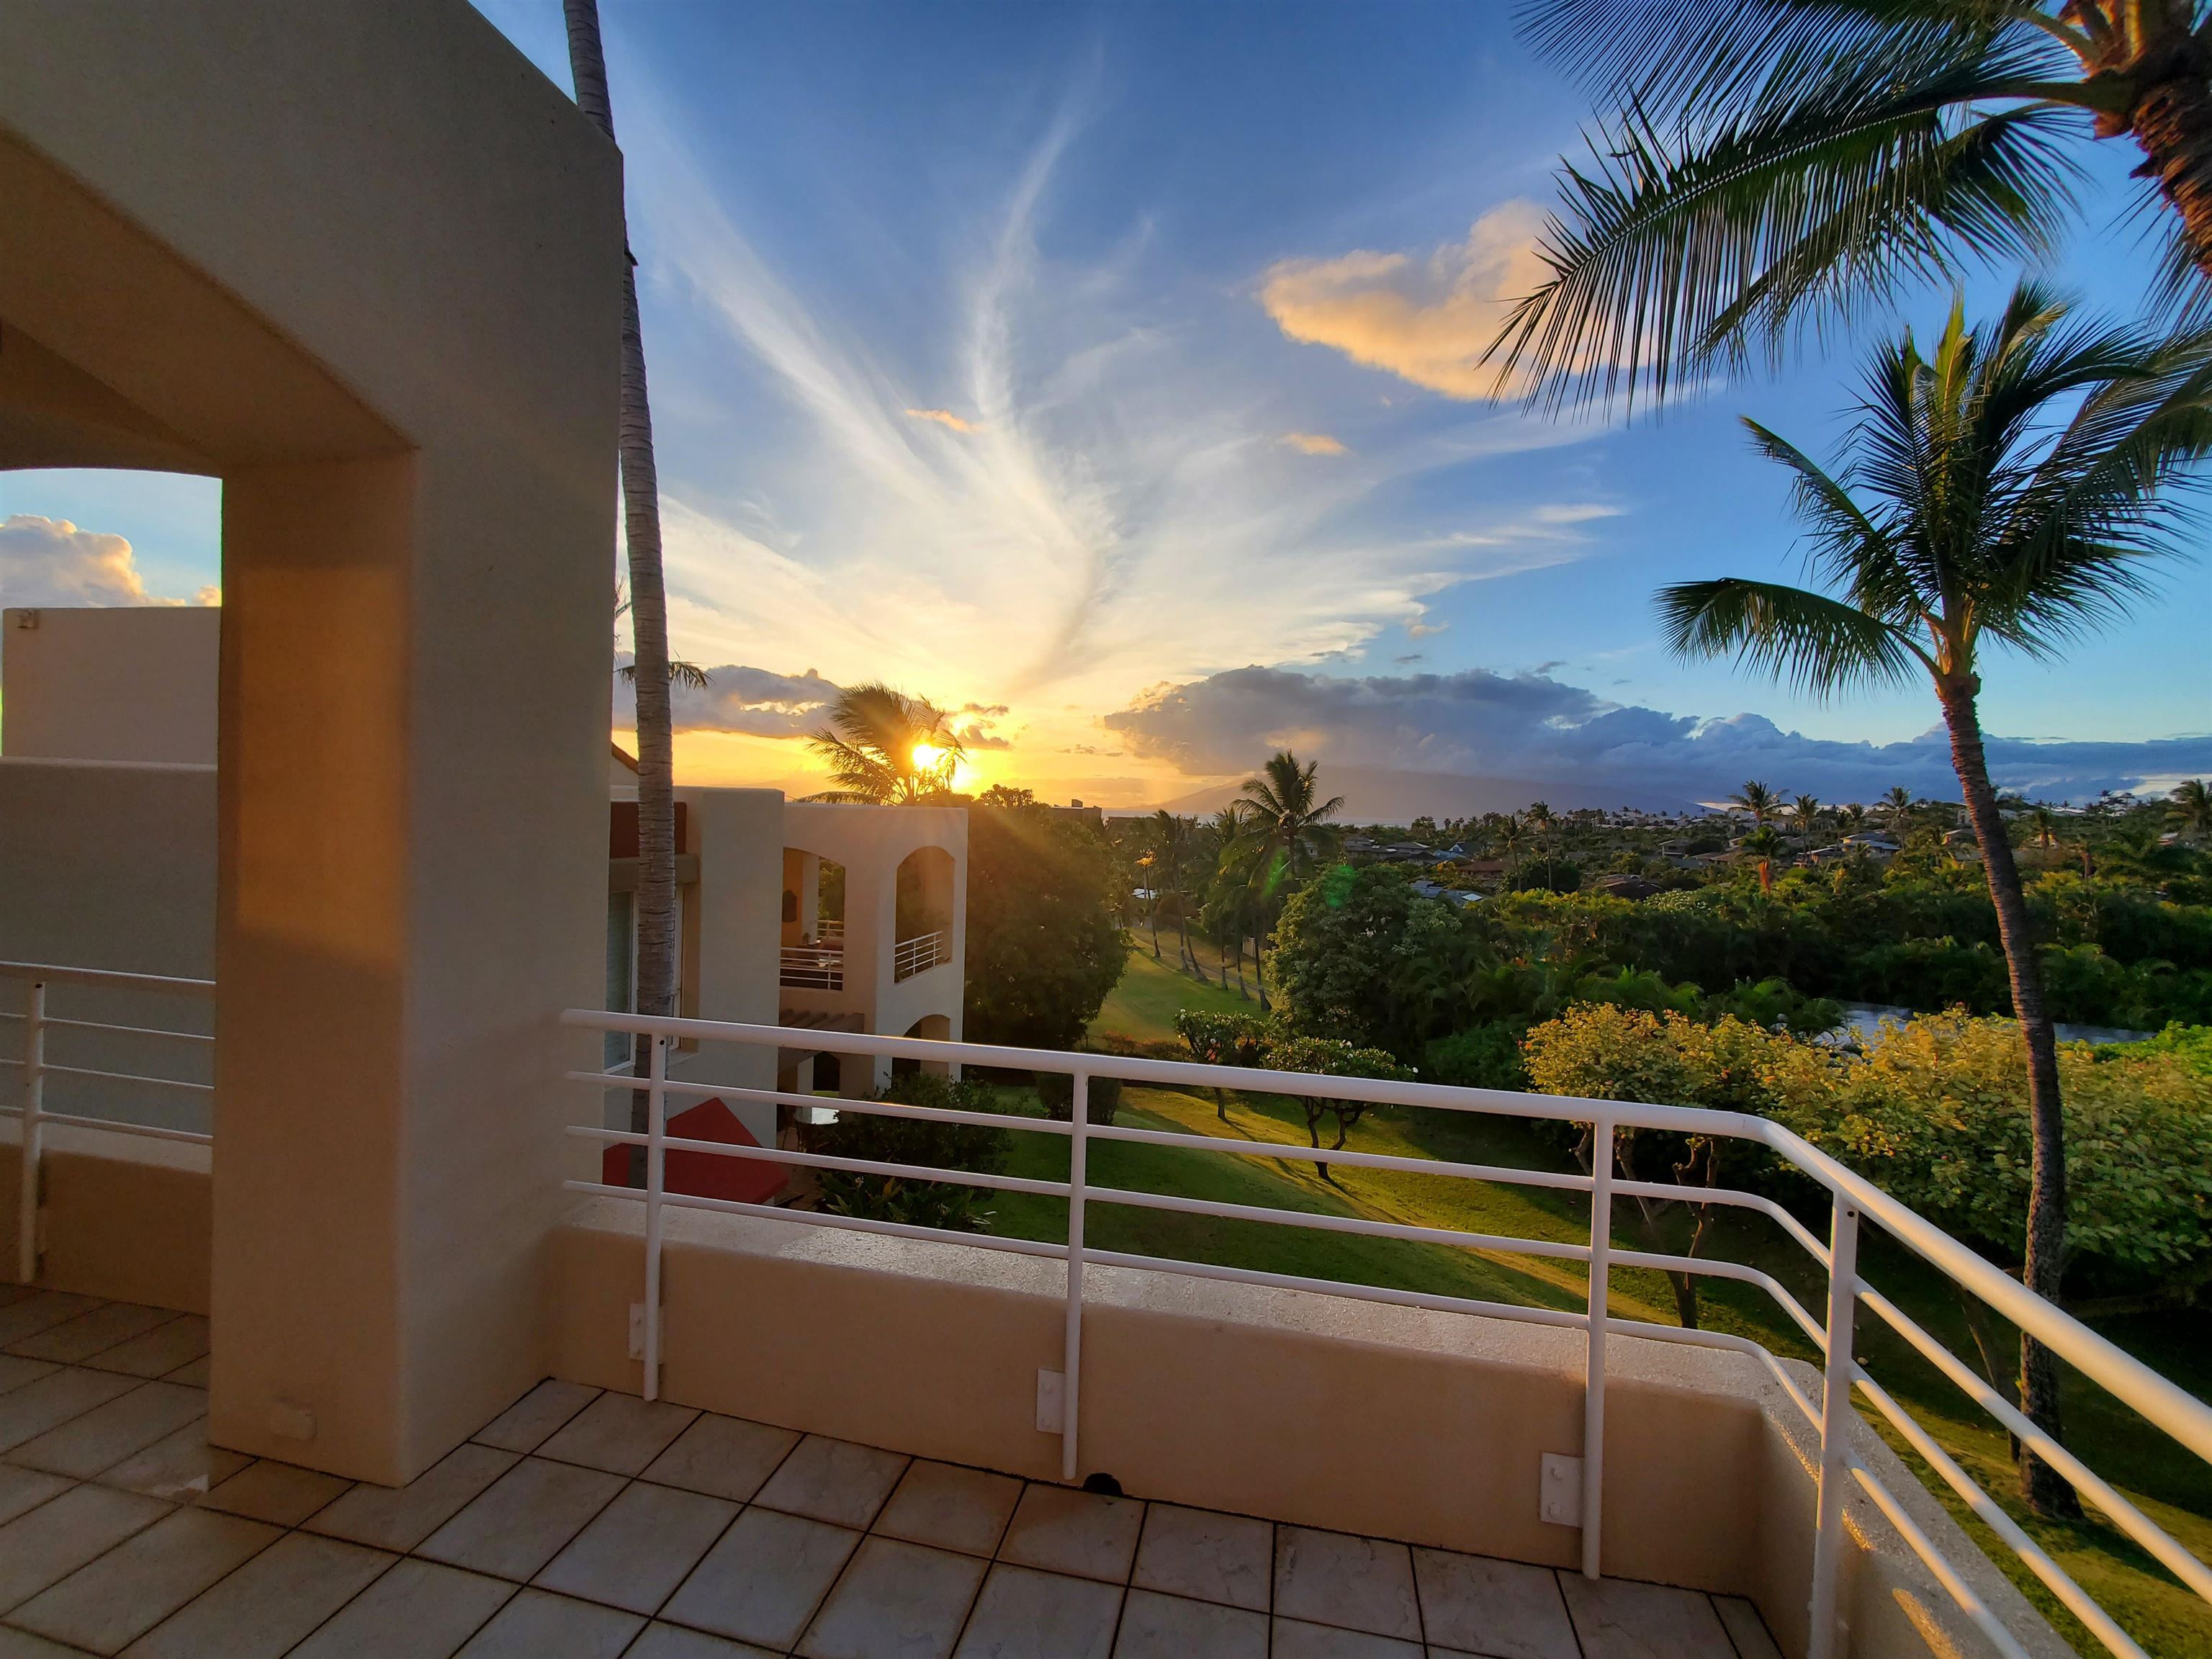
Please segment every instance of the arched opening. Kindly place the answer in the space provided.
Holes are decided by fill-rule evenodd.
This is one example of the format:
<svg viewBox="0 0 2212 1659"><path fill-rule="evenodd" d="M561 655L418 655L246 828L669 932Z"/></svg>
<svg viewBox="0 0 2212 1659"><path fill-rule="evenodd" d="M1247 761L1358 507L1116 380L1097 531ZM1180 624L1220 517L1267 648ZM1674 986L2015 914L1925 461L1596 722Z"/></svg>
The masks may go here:
<svg viewBox="0 0 2212 1659"><path fill-rule="evenodd" d="M786 988L841 992L845 987L846 879L843 865L800 848L785 848L781 918L779 984Z"/></svg>
<svg viewBox="0 0 2212 1659"><path fill-rule="evenodd" d="M902 1034L907 1036L938 1041L950 1041L952 1036L950 1018L943 1014L929 1014L918 1019ZM941 1077L951 1076L954 1068L946 1063L899 1058L893 1061L894 1075L917 1072Z"/></svg>
<svg viewBox="0 0 2212 1659"><path fill-rule="evenodd" d="M900 981L952 961L952 913L955 866L951 854L939 847L925 847L908 855L897 867L893 979Z"/></svg>

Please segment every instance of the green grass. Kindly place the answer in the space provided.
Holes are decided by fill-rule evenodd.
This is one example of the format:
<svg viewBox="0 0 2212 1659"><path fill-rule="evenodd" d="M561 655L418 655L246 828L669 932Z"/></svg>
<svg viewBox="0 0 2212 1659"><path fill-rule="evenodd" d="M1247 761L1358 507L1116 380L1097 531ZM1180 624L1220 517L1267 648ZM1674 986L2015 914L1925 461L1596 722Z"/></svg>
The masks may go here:
<svg viewBox="0 0 2212 1659"><path fill-rule="evenodd" d="M1103 1184L1243 1204L1575 1243L1587 1238L1587 1202L1568 1193L1407 1173L1338 1168L1332 1185L1310 1163L1102 1142L1091 1147L1091 1178ZM1104 1203L1092 1198L1086 1237L1103 1249L1579 1312L1585 1302L1581 1265L1488 1250L1325 1233L1285 1225L1187 1216ZM1863 1316L1857 1345L1870 1372L2078 1582L2154 1655L2212 1659L2212 1612L2100 1516L2070 1525L2033 1518L2019 1498L2005 1436L1872 1313ZM2212 1471L2094 1386L2069 1373L2063 1400L2069 1444L2199 1557L2212 1559ZM1571 1169L1565 1149L1521 1120L1419 1109L1377 1109L1352 1132L1350 1149L1512 1167ZM1303 1115L1287 1099L1231 1094L1221 1108L1208 1092L1128 1087L1120 1121L1261 1143L1306 1143ZM1174 1014L1185 1006L1256 1012L1258 1006L1154 960L1139 950L1091 1030L1141 1040L1172 1039ZM1862 1273L1972 1369L1980 1369L1968 1322L1949 1279L1871 1231L1862 1248ZM2212 1316L2192 1311L2096 1322L2103 1334L2199 1396L2212 1394ZM1763 1267L1819 1316L1826 1275L1770 1221L1727 1213L1707 1237L1705 1253ZM1758 1288L1710 1279L1699 1283L1700 1323L1754 1339L1780 1354L1812 1361L1815 1352L1793 1322ZM2082 1653L2103 1650L1882 1425L1880 1428L1968 1532ZM1663 1274L1620 1268L1608 1292L1614 1316L1676 1323L1676 1303ZM1016 1237L1065 1238L1065 1201L1004 1194L996 1200L994 1231ZM1677 1206L1645 1224L1634 1203L1621 1203L1614 1221L1620 1247L1679 1251L1687 1246L1691 1216ZM1067 1146L1055 1138L1016 1135L1013 1173L1065 1179ZM2011 1330L1988 1316L2001 1377L2014 1365ZM1008 1090L1010 1109L1037 1110L1028 1091ZM1818 1233L1826 1219L1808 1207L1804 1217Z"/></svg>
<svg viewBox="0 0 2212 1659"><path fill-rule="evenodd" d="M1248 998L1237 993L1232 966L1231 988L1224 991L1217 980L1202 981L1175 966L1176 944L1163 935L1164 960L1155 962L1150 953L1148 935L1140 947L1132 950L1122 976L1089 1028L1094 1038L1109 1034L1140 1041L1175 1041L1174 1018L1182 1009L1258 1015L1257 996ZM1218 959L1211 947L1198 945L1201 963L1212 967Z"/></svg>

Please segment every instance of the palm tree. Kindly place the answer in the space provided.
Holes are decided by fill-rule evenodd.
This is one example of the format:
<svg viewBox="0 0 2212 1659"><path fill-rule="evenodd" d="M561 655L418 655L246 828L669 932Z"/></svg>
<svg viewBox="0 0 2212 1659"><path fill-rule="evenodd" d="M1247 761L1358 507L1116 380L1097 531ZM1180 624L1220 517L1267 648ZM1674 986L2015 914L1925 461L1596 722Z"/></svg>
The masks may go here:
<svg viewBox="0 0 2212 1659"><path fill-rule="evenodd" d="M672 684L703 691L711 687L712 677L708 671L696 663L671 656L667 663L668 675ZM631 603L623 585L618 581L616 591L615 619L617 625L616 653L620 653L619 625L622 618L631 612ZM627 684L635 685L638 670L634 660L617 665L617 675Z"/></svg>
<svg viewBox="0 0 2212 1659"><path fill-rule="evenodd" d="M2167 815L2184 836L2200 840L2212 835L2212 795L2204 779L2186 780L2172 791Z"/></svg>
<svg viewBox="0 0 2212 1659"><path fill-rule="evenodd" d="M2058 844L2058 821L2057 817L2047 806L2035 805L2027 814L2026 822L2029 838L2047 860Z"/></svg>
<svg viewBox="0 0 2212 1659"><path fill-rule="evenodd" d="M2180 485L2212 447L2212 416L2205 407L2212 336L2158 341L2135 331L2069 324L2066 308L2034 283L2021 283L1996 322L1970 332L1956 304L1932 360L1922 357L1911 335L1875 351L1840 477L1765 428L1747 421L1757 448L1795 475L1795 507L1809 533L1808 571L1828 592L1735 578L1668 586L1658 598L1669 645L1685 657L1732 655L1818 694L1929 677L1950 732L1953 762L1981 848L2027 1061L2033 1153L2023 1277L2031 1290L2056 1301L2063 1264L2066 1208L2063 1133L2055 1049L2016 864L1988 774L1978 711L1984 642L2048 658L2088 629L2117 618L2146 589L2145 566L2185 551L2195 522ZM2039 1343L2022 1342L2022 1409L2057 1432L2057 1367ZM2072 1489L2039 1460L2022 1454L2023 1492L2039 1510L2069 1512Z"/></svg>
<svg viewBox="0 0 2212 1659"><path fill-rule="evenodd" d="M1816 836L1820 807L1816 798L1808 793L1801 793L1796 797L1788 814L1798 834L1808 848Z"/></svg>
<svg viewBox="0 0 2212 1659"><path fill-rule="evenodd" d="M1761 782L1752 781L1745 783L1742 788L1728 798L1732 804L1742 808L1752 816L1755 828L1765 825L1770 819L1778 815L1781 809L1780 797Z"/></svg>
<svg viewBox="0 0 2212 1659"><path fill-rule="evenodd" d="M878 682L842 690L831 706L829 728L815 732L809 745L830 771L835 787L807 799L830 802L909 805L940 802L949 795L954 772L965 752L945 714L923 698L908 696Z"/></svg>
<svg viewBox="0 0 2212 1659"><path fill-rule="evenodd" d="M1772 860L1784 848L1780 833L1771 824L1759 823L1741 844L1743 851L1757 859L1757 873L1762 893L1771 895L1773 888Z"/></svg>
<svg viewBox="0 0 2212 1659"><path fill-rule="evenodd" d="M1517 866L1518 854L1528 840L1527 828L1519 816L1507 815L1496 830L1496 840L1505 862L1506 885L1510 886Z"/></svg>
<svg viewBox="0 0 2212 1659"><path fill-rule="evenodd" d="M1880 799L1877 805L1893 836L1901 846L1910 830L1915 799L1909 788L1900 785L1892 787Z"/></svg>
<svg viewBox="0 0 2212 1659"><path fill-rule="evenodd" d="M1176 904L1181 956L1178 966L1196 971L1196 959L1189 944L1184 875L1190 846L1191 823L1163 808L1157 811L1150 824L1152 884L1155 892L1154 914L1155 957L1158 957L1157 941L1157 915L1158 900L1162 896L1173 898Z"/></svg>
<svg viewBox="0 0 2212 1659"><path fill-rule="evenodd" d="M2131 138L2142 153L2142 204L2167 234L2153 292L2161 303L2191 308L2212 292L2212 99L2198 0L1523 0L1526 36L1611 109L1591 139L1591 160L1561 168L1561 203L1539 246L1548 275L1519 305L1492 351L1501 374L1552 402L1644 395L1658 402L1763 347L1770 360L1807 328L1881 313L1917 285L1980 263L2037 263L2072 228L2087 139Z"/></svg>
<svg viewBox="0 0 2212 1659"><path fill-rule="evenodd" d="M630 604L638 794L638 875L634 902L635 933L635 1012L663 1017L676 1013L677 926L672 702L657 475L634 261L624 247L618 446ZM576 100L580 111L615 143L611 103L595 0L564 0L564 15ZM649 1102L641 1090L632 1094L631 1132L648 1131ZM650 1039L640 1036L633 1047L633 1075L647 1070ZM630 1179L643 1184L644 1149L632 1149Z"/></svg>
<svg viewBox="0 0 2212 1659"><path fill-rule="evenodd" d="M1263 1011L1268 1005L1261 942L1282 899L1327 852L1331 841L1324 823L1341 810L1346 799L1340 795L1321 800L1316 783L1317 763L1300 763L1291 750L1273 755L1259 774L1246 779L1237 804L1243 820L1243 837L1255 854L1252 869L1261 921L1254 935L1255 970Z"/></svg>
<svg viewBox="0 0 2212 1659"><path fill-rule="evenodd" d="M1858 833L1866 820L1867 813L1864 807L1856 804L1850 804L1836 808L1836 817L1839 832L1845 836Z"/></svg>

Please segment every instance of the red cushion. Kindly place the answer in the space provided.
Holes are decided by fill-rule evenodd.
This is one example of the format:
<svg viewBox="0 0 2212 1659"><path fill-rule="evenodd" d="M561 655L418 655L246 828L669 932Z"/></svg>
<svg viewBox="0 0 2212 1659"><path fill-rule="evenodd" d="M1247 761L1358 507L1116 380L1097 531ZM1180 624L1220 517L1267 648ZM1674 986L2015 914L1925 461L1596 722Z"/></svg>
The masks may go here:
<svg viewBox="0 0 2212 1659"><path fill-rule="evenodd" d="M665 1191L753 1203L769 1203L786 1183L785 1166L768 1161L672 1149L665 1153ZM666 1130L671 1137L755 1146L760 1144L722 1101L710 1097L667 1120ZM611 1144L604 1150L602 1181L607 1185L629 1185L629 1146Z"/></svg>

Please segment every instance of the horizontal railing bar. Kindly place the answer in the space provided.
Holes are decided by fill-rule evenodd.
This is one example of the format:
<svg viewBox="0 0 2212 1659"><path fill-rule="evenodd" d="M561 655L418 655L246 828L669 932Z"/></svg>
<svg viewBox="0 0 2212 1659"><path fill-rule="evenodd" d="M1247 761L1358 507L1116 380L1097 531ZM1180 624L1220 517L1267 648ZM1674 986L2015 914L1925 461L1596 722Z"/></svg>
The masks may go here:
<svg viewBox="0 0 2212 1659"><path fill-rule="evenodd" d="M1449 1176L1588 1193L1591 1185L1589 1177L1391 1155L1317 1149L1290 1143L1254 1141L1194 1133L1097 1125L1088 1130L1091 1139L1109 1139L1265 1158L1285 1158L1296 1161Z"/></svg>
<svg viewBox="0 0 2212 1659"><path fill-rule="evenodd" d="M1071 1192L1068 1183L946 1169L844 1158L753 1146L663 1136L659 1143L665 1149L921 1181L938 1184L977 1187L1048 1196L1067 1197ZM609 1144L643 1146L650 1145L650 1136L632 1132L594 1128L588 1126L568 1126L567 1133Z"/></svg>
<svg viewBox="0 0 2212 1659"><path fill-rule="evenodd" d="M46 1016L43 1023L49 1028L63 1027L100 1031L119 1035L173 1039L211 1045L216 1040L213 1035L175 1030L163 1028L146 1028Z"/></svg>
<svg viewBox="0 0 2212 1659"><path fill-rule="evenodd" d="M1756 1211L1776 1221L1825 1268L1830 1263L1829 1248L1784 1207L1768 1197L1740 1189L1686 1186L1659 1182L1616 1180L1611 1186L1615 1197L1641 1197L1697 1205L1714 1203Z"/></svg>
<svg viewBox="0 0 2212 1659"><path fill-rule="evenodd" d="M664 1206L755 1216L827 1228L957 1244L1042 1258L1065 1260L1066 1246L981 1234L954 1233L941 1228L799 1210L781 1206L664 1191L659 1200ZM647 1195L644 1188L623 1188L571 1179L562 1183L568 1190L644 1202Z"/></svg>
<svg viewBox="0 0 2212 1659"><path fill-rule="evenodd" d="M144 1085L211 1094L215 1089L213 1085L141 1074L118 1073L64 1066L46 1060L40 1068L46 1076L67 1076L90 1079ZM0 1065L21 1069L26 1062L18 1059L0 1059ZM42 1111L41 1117L59 1121L58 1114Z"/></svg>
<svg viewBox="0 0 2212 1659"><path fill-rule="evenodd" d="M214 1138L208 1133L138 1124L123 1121L101 1119L41 1109L38 1119L44 1125L60 1125L191 1144L211 1145ZM22 1115L20 1106L0 1106L0 1116L20 1118Z"/></svg>
<svg viewBox="0 0 2212 1659"><path fill-rule="evenodd" d="M1930 1465L1976 1516L1987 1524L2106 1648L2124 1659L2148 1659L2141 1648L1989 1495L1862 1366L1856 1370L1855 1383L1919 1455Z"/></svg>
<svg viewBox="0 0 2212 1659"><path fill-rule="evenodd" d="M725 1085L680 1082L671 1078L663 1084L664 1091L707 1098L737 1099L840 1111L850 1110L869 1115L1018 1129L1062 1136L1072 1134L1072 1124L1060 1120L1034 1118L1018 1114L980 1113L949 1109L921 1107L902 1102L850 1100L843 1097L799 1094ZM564 1075L572 1080L599 1084L629 1093L643 1092L631 1074L572 1071Z"/></svg>
<svg viewBox="0 0 2212 1659"><path fill-rule="evenodd" d="M1089 1200L1225 1218L1281 1224L1322 1231L1587 1261L1589 1246L1318 1213L1198 1200L1087 1183L1085 1191Z"/></svg>
<svg viewBox="0 0 2212 1659"><path fill-rule="evenodd" d="M2026 1288L1867 1179L1779 1124L1747 1114L1376 1079L1334 1078L1141 1058L1097 1056L867 1034L810 1032L807 1043L820 1051L1118 1078L1123 1080L1332 1098L1569 1121L1608 1121L1623 1127L1735 1137L1764 1146L1859 1209L1863 1214L2197 1455L2212 1461L2212 1407ZM562 1020L587 1028L705 1041L779 1045L787 1040L783 1028L574 1009Z"/></svg>
<svg viewBox="0 0 2212 1659"><path fill-rule="evenodd" d="M2163 1564L2201 1598L2212 1602L2212 1570L2060 1443L2046 1433L1885 1296L1861 1282L1859 1297L1954 1384L2070 1483L2079 1494L2103 1512L2130 1538Z"/></svg>
<svg viewBox="0 0 2212 1659"><path fill-rule="evenodd" d="M1585 1315L1468 1298L1393 1290L1379 1286L1099 1249L1086 1247L1084 1256L1086 1262L1297 1291L1304 1291L1435 1311L1468 1313L1580 1330L1587 1327Z"/></svg>
<svg viewBox="0 0 2212 1659"><path fill-rule="evenodd" d="M155 991L201 998L211 997L216 986L214 981L150 975L116 970L94 970L59 965L0 961L0 977L44 982L53 985L70 984L101 988Z"/></svg>
<svg viewBox="0 0 2212 1659"><path fill-rule="evenodd" d="M1615 1266L1637 1267L1664 1272L1687 1273L1742 1282L1765 1290L1825 1355L1827 1345L1825 1330L1776 1279L1756 1267L1723 1260L1656 1253L1614 1249L1610 1254Z"/></svg>
<svg viewBox="0 0 2212 1659"><path fill-rule="evenodd" d="M1863 1462L1854 1459L1850 1466L1853 1475L1887 1519L1950 1595L1961 1611L2007 1659L2030 1659L2019 1640L1955 1570L1893 1496Z"/></svg>

